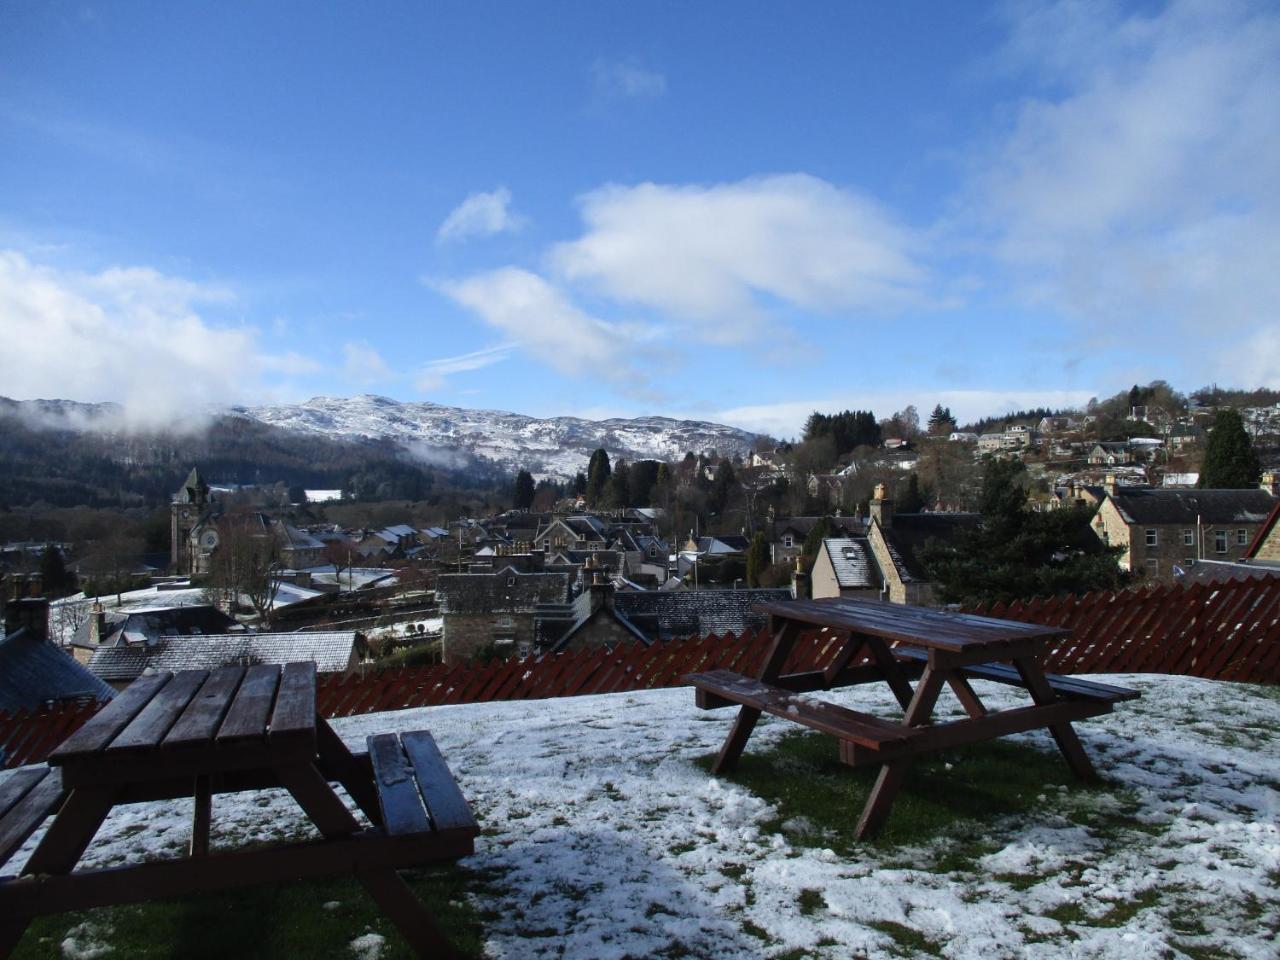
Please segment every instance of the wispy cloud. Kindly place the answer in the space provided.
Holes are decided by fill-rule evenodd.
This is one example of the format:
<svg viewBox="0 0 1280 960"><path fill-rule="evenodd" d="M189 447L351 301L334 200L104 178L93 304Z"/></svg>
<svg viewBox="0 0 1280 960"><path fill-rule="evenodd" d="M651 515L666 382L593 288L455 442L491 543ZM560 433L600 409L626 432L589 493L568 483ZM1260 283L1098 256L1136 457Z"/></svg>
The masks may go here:
<svg viewBox="0 0 1280 960"><path fill-rule="evenodd" d="M450 375L477 370L508 360L516 346L514 342L509 341L457 356L432 360L423 365L415 375L414 382L417 389L422 392L430 392L442 389Z"/></svg>
<svg viewBox="0 0 1280 960"><path fill-rule="evenodd" d="M607 99L653 99L663 96L667 90L666 76L660 72L646 68L634 59L616 60L599 59L592 66L592 77L597 96Z"/></svg>
<svg viewBox="0 0 1280 960"><path fill-rule="evenodd" d="M398 379L398 375L377 350L366 342L346 342L342 348L344 360L343 374L348 380L363 386L372 386L388 383Z"/></svg>
<svg viewBox="0 0 1280 960"><path fill-rule="evenodd" d="M272 356L263 351L255 329L217 324L202 315L202 309L234 301L234 294L225 287L194 282L145 267L117 267L94 273L60 269L34 263L20 251L0 250L0 392L16 398L117 399L124 405L130 423L142 426L169 425L199 417L209 405L260 398L266 391L263 374L308 363L297 355Z"/></svg>
<svg viewBox="0 0 1280 960"><path fill-rule="evenodd" d="M1177 2L1137 13L1111 3L1010 5L1012 34L1006 60L1036 83L1042 92L1022 102L1007 130L983 154L967 214L987 229L992 250L1019 297L1093 327L1123 327L1126 338L1161 338L1162 347L1198 368L1202 334L1210 329L1242 336L1276 333L1275 305L1280 298L1280 196L1274 187L1280 156L1280 16L1274 5L1238 2ZM1280 370L1273 362L1264 373L1270 382L1280 382Z"/></svg>
<svg viewBox="0 0 1280 960"><path fill-rule="evenodd" d="M437 243L447 243L520 230L525 220L511 210L512 196L508 188L501 186L492 191L472 193L445 218L437 232Z"/></svg>
<svg viewBox="0 0 1280 960"><path fill-rule="evenodd" d="M514 267L508 267L460 280L437 282L432 285L461 305L474 312L486 323L508 337L528 354L565 374L595 373L609 376L618 369L614 363L624 345L617 329L577 307L568 296L535 273Z"/></svg>
<svg viewBox="0 0 1280 960"><path fill-rule="evenodd" d="M558 276L624 303L641 304L698 324L701 337L720 341L745 340L769 325L771 301L818 312L895 310L923 304L928 275L916 256L923 239L870 198L805 174L790 174L708 186L647 184L603 187L579 199L586 230L579 239L556 246L549 258Z"/></svg>

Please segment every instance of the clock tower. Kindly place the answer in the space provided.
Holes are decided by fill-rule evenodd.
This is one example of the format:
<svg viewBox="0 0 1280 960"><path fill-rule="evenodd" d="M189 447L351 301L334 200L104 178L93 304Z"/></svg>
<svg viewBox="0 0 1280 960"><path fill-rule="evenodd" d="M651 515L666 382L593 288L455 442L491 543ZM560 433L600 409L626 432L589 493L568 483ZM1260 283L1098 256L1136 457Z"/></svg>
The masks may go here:
<svg viewBox="0 0 1280 960"><path fill-rule="evenodd" d="M198 524L210 503L210 489L194 466L182 487L175 495L171 504L171 564L175 571L181 573L192 573L190 550L190 535L194 527Z"/></svg>

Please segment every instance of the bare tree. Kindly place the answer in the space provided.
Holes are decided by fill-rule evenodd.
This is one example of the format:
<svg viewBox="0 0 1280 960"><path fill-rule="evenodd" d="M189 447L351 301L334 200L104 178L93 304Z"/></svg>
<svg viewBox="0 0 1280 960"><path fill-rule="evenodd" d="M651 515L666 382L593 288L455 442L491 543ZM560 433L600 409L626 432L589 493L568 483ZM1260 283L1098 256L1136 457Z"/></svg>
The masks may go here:
<svg viewBox="0 0 1280 960"><path fill-rule="evenodd" d="M103 538L92 543L84 553L82 567L100 591L103 582L112 587L117 599L117 607L122 603L121 593L125 584L144 552L144 545L141 539L130 535L123 530L117 529Z"/></svg>
<svg viewBox="0 0 1280 960"><path fill-rule="evenodd" d="M279 587L278 573L281 556L278 542L271 529L259 514L226 516L219 524L219 542L210 559L210 586L230 609L241 599L247 601L262 622L269 623L270 611Z"/></svg>
<svg viewBox="0 0 1280 960"><path fill-rule="evenodd" d="M334 567L335 579L340 589L341 574L352 567L352 554L355 546L347 540L331 540L326 542L324 553L324 559Z"/></svg>

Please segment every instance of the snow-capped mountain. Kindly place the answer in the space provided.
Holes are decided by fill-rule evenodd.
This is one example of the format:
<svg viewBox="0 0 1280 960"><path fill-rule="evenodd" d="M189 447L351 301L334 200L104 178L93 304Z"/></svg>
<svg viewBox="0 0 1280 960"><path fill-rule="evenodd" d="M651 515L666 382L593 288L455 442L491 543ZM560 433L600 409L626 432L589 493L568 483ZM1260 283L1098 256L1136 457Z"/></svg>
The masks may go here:
<svg viewBox="0 0 1280 960"><path fill-rule="evenodd" d="M618 418L596 421L573 417L535 418L509 412L455 408L427 402L402 402L379 396L363 395L351 398L318 397L301 404L232 408L235 414L289 430L341 438L382 438L394 440L423 460L447 466L462 466L470 457L483 457L511 470L526 468L537 476L568 478L585 468L592 451L603 446L612 458L679 460L688 450L700 455L714 450L723 457L749 453L756 435L727 425L662 417Z"/></svg>

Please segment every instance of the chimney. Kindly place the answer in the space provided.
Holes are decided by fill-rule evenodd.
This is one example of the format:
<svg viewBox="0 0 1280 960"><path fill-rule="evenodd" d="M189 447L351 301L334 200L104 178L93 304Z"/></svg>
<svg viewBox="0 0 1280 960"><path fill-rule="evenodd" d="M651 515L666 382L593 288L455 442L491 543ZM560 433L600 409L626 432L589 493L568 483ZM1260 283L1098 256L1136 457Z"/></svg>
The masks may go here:
<svg viewBox="0 0 1280 960"><path fill-rule="evenodd" d="M870 519L876 521L881 529L889 529L892 525L894 508L892 499L887 497L886 488L882 482L875 485L874 495L869 505Z"/></svg>
<svg viewBox="0 0 1280 960"><path fill-rule="evenodd" d="M809 576L804 570L802 556L798 555L795 559L795 567L793 571L791 590L793 599L808 599L810 595Z"/></svg>
<svg viewBox="0 0 1280 960"><path fill-rule="evenodd" d="M1106 494L1113 497L1117 494L1118 484L1116 475L1110 473L1105 475L1103 487Z"/></svg>
<svg viewBox="0 0 1280 960"><path fill-rule="evenodd" d="M590 606L593 613L602 607L612 609L614 604L614 595L615 589L613 583L605 577L599 569L593 573L589 588L591 599Z"/></svg>
<svg viewBox="0 0 1280 960"><path fill-rule="evenodd" d="M1275 471L1264 471L1261 477L1260 487L1273 496L1280 496L1280 478Z"/></svg>
<svg viewBox="0 0 1280 960"><path fill-rule="evenodd" d="M48 620L49 604L46 598L21 598L9 601L5 609L5 631L7 636L11 636L20 630L27 630L35 640L45 641L48 639Z"/></svg>
<svg viewBox="0 0 1280 960"><path fill-rule="evenodd" d="M95 646L100 645L106 632L106 615L105 610L99 600L95 600L91 608L89 624L89 642Z"/></svg>

